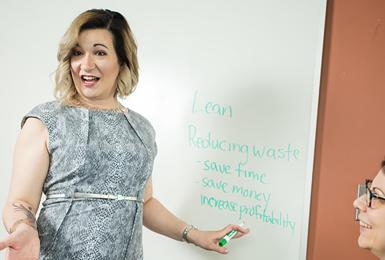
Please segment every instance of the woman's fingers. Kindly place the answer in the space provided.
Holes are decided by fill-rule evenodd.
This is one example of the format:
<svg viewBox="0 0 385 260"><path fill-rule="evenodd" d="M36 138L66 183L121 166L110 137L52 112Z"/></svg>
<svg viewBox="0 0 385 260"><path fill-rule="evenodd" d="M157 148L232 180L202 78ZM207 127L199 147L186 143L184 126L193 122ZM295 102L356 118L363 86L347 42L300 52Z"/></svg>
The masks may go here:
<svg viewBox="0 0 385 260"><path fill-rule="evenodd" d="M226 254L228 253L228 249L225 247L221 247L217 244L215 244L213 248L212 249L212 250L222 254Z"/></svg>
<svg viewBox="0 0 385 260"><path fill-rule="evenodd" d="M222 238L223 237L228 233L232 231L234 229L234 225L230 225L232 224L226 226L226 227L219 231L218 235L218 239Z"/></svg>
<svg viewBox="0 0 385 260"><path fill-rule="evenodd" d="M248 228L244 228L238 225L227 225L227 226L220 230L216 231L204 231L196 230L195 233L193 229L191 236L194 237L194 244L195 244L205 249L214 251L222 254L226 254L229 252L227 248L219 246L219 241L224 237L230 232L235 230L238 233L232 238L237 238L242 236L248 233L249 229Z"/></svg>
<svg viewBox="0 0 385 260"><path fill-rule="evenodd" d="M221 238L233 230L234 230L238 231L234 238L238 238L241 237L249 232L249 230L248 228L244 228L238 225L228 225L223 229L221 230L219 234L220 234L220 238Z"/></svg>
<svg viewBox="0 0 385 260"><path fill-rule="evenodd" d="M218 241L225 236L230 232L234 230L238 232L237 233L233 238L238 238L248 233L249 231L249 229L241 227L242 226L236 225L229 225L217 232L216 233L215 237L213 240L213 244L211 249L217 252L222 254L226 254L228 253L228 249L225 247L223 247L219 246Z"/></svg>
<svg viewBox="0 0 385 260"><path fill-rule="evenodd" d="M236 230L238 231L234 238L239 238L243 236L248 233L249 233L250 230L248 228L244 228L239 226L236 226Z"/></svg>

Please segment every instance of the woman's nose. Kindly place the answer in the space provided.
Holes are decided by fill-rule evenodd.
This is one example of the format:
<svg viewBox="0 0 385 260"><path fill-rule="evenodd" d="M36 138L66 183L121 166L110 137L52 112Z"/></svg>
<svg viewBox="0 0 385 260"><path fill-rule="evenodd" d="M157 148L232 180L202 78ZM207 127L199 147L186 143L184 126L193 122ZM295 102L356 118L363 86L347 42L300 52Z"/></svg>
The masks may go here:
<svg viewBox="0 0 385 260"><path fill-rule="evenodd" d="M366 211L367 207L366 202L366 195L363 195L354 200L353 205L353 207L359 209L361 211Z"/></svg>
<svg viewBox="0 0 385 260"><path fill-rule="evenodd" d="M81 69L87 71L89 71L95 68L95 63L92 56L90 54L86 54L85 56L84 54L81 64Z"/></svg>

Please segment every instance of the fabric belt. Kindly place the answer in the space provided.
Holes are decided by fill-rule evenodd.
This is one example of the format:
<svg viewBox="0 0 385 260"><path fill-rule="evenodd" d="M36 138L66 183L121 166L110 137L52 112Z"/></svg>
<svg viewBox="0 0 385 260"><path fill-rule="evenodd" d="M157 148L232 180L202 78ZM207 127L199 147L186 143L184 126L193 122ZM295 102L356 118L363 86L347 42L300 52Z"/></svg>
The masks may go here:
<svg viewBox="0 0 385 260"><path fill-rule="evenodd" d="M137 197L131 196L116 195L108 194L85 193L82 192L74 192L73 194L69 196L69 195L63 193L61 194L47 194L47 199L67 198L82 199L80 198L87 199L98 199L117 200L121 200L134 201L143 203L143 200L139 200Z"/></svg>

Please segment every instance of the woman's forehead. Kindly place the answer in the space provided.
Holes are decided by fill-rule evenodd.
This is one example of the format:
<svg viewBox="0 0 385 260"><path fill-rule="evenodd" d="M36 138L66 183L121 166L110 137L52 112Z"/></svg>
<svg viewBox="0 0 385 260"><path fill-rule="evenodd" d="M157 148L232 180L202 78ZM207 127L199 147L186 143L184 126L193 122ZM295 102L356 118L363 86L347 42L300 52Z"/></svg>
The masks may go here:
<svg viewBox="0 0 385 260"><path fill-rule="evenodd" d="M92 44L96 42L104 42L105 44L112 45L113 43L112 35L111 34L108 30L104 29L89 29L82 31L79 35L78 40L79 42L84 43Z"/></svg>
<svg viewBox="0 0 385 260"><path fill-rule="evenodd" d="M385 172L383 167L378 173L374 179L373 178L373 182L371 186L374 188L374 187L380 190L385 194Z"/></svg>

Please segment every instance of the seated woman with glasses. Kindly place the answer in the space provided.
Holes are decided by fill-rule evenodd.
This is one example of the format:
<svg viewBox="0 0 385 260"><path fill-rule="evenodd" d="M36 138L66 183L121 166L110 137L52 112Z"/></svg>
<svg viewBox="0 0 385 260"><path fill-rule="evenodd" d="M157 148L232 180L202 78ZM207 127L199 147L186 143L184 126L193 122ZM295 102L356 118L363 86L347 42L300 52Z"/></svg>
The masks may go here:
<svg viewBox="0 0 385 260"><path fill-rule="evenodd" d="M381 170L373 180L366 180L366 183L359 185L358 197L353 204L357 211L356 218L360 224L360 235L358 239L359 247L364 248L369 250L380 259L385 260L385 167L385 161L383 161Z"/></svg>

